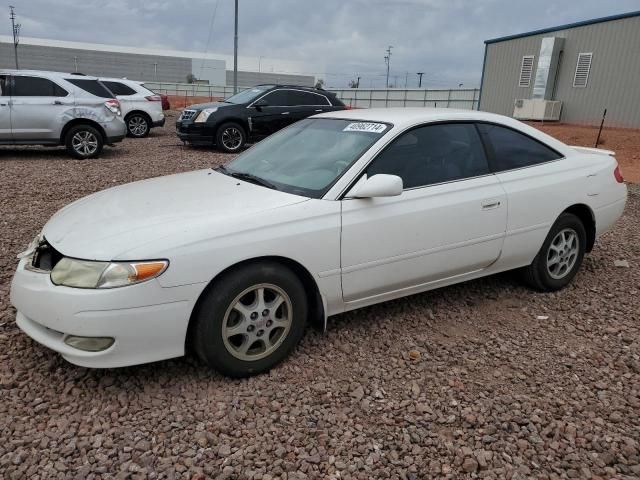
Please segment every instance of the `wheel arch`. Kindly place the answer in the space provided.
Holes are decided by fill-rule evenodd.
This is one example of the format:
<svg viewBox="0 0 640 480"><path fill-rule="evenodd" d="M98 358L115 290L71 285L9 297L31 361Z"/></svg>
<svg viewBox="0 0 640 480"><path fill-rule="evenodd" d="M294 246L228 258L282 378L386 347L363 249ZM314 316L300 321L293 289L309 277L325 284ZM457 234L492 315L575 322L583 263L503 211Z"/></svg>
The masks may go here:
<svg viewBox="0 0 640 480"><path fill-rule="evenodd" d="M570 213L578 217L584 225L587 236L587 242L585 250L587 252L591 252L595 243L596 233L596 227L595 216L591 208L584 204L574 204L564 210L562 213Z"/></svg>
<svg viewBox="0 0 640 480"><path fill-rule="evenodd" d="M60 144L64 146L67 133L72 127L80 125L88 125L96 128L103 138L103 142L106 142L107 137L105 132L101 125L97 122L90 119L84 118L76 118L66 123L61 132L60 139Z"/></svg>
<svg viewBox="0 0 640 480"><path fill-rule="evenodd" d="M149 128L151 128L151 126L152 120L150 115L146 112L143 110L135 109L130 111L123 117L126 122L128 118L134 114L140 114L144 116L147 120L149 123Z"/></svg>
<svg viewBox="0 0 640 480"><path fill-rule="evenodd" d="M257 257L240 261L228 267L221 271L213 278L210 281L200 294L194 306L190 316L185 341L185 352L191 351L192 337L195 324L194 320L200 306L202 300L206 294L222 276L234 270L255 263L266 262L272 262L280 264L292 270L302 283L307 297L309 317L310 324L315 328L324 330L326 327L326 311L325 302L316 281L311 273L307 268L297 261L287 257L274 255Z"/></svg>

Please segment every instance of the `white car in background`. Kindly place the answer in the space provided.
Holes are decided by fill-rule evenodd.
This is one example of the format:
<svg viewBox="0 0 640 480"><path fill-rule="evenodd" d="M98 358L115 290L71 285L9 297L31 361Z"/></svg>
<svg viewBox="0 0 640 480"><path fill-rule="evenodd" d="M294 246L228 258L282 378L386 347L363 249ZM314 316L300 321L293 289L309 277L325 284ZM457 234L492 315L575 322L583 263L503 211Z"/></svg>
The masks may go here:
<svg viewBox="0 0 640 480"><path fill-rule="evenodd" d="M483 112L409 108L336 111L304 119L267 138L222 167L150 179L108 189L76 201L55 214L21 257L10 289L19 327L35 340L63 355L69 362L88 367L117 367L182 356L189 347L213 368L236 378L262 372L282 361L301 339L307 322L325 323L329 316L384 301L513 269L521 269L528 284L541 291L557 291L575 277L584 255L623 213L627 191L612 152L569 146L517 120Z"/></svg>
<svg viewBox="0 0 640 480"><path fill-rule="evenodd" d="M142 82L124 79L112 78L100 78L101 82L113 93L120 102L123 117L127 127L128 136L139 138L146 137L149 133L151 128L164 126L165 120L165 116L163 112L161 96L155 93L143 86Z"/></svg>

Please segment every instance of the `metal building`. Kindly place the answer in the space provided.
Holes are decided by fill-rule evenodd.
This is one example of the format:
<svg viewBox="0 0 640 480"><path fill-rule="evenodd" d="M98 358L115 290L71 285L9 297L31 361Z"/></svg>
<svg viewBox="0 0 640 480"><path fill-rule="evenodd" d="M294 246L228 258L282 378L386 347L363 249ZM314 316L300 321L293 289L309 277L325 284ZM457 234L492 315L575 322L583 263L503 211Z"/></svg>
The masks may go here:
<svg viewBox="0 0 640 480"><path fill-rule="evenodd" d="M30 38L21 38L19 46L19 67L26 69L78 72L97 76L124 77L135 80L154 82L187 82L187 76L192 75L213 85L222 86L233 84L233 60L231 56L220 54L165 50ZM281 83L297 85L312 86L315 82L315 76L286 73L304 71L306 66L293 61L262 57L252 57L240 56L238 60L238 85L243 86L250 86L261 83L272 83L276 79ZM0 68L15 68L12 37L0 35Z"/></svg>
<svg viewBox="0 0 640 480"><path fill-rule="evenodd" d="M569 24L485 41L485 54L481 84L479 109L523 119L546 120L560 120L567 123L598 125L606 108L606 123L611 126L640 127L640 11L628 13Z"/></svg>

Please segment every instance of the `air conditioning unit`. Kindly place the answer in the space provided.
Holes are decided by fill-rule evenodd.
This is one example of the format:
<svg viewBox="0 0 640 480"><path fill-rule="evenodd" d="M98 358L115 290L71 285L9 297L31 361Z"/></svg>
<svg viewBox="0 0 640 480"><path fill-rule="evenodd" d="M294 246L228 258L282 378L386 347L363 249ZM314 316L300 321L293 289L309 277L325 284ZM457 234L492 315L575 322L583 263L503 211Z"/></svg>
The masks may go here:
<svg viewBox="0 0 640 480"><path fill-rule="evenodd" d="M556 101L537 99L518 99L515 101L513 117L520 120L556 121L559 121L561 112L562 105L562 101Z"/></svg>

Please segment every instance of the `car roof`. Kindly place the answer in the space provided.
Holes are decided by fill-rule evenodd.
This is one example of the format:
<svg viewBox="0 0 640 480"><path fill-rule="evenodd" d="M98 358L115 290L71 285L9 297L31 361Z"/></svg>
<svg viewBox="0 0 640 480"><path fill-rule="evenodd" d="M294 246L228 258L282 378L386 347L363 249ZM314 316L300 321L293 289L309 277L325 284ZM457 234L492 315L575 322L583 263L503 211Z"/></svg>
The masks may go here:
<svg viewBox="0 0 640 480"><path fill-rule="evenodd" d="M65 78L74 78L92 80L97 80L98 78L94 76L87 75L69 72L47 71L40 70L14 69L0 69L0 74L22 74L44 76L60 77Z"/></svg>
<svg viewBox="0 0 640 480"><path fill-rule="evenodd" d="M144 82L129 79L125 78L105 77L99 77L99 80L104 81L108 81L119 82L123 83L128 84L142 85Z"/></svg>
<svg viewBox="0 0 640 480"><path fill-rule="evenodd" d="M427 122L465 120L488 121L496 122L505 124L509 124L514 121L507 117L482 111L444 108L421 108L413 107L395 108L390 108L353 109L322 113L314 116L314 118L330 118L367 121L386 123L390 123L398 127L414 125L418 123Z"/></svg>
<svg viewBox="0 0 640 480"><path fill-rule="evenodd" d="M287 88L305 90L313 92L321 92L329 94L333 94L333 93L325 90L316 88L314 87L297 85L283 84L260 84L254 86L257 87L281 88Z"/></svg>

